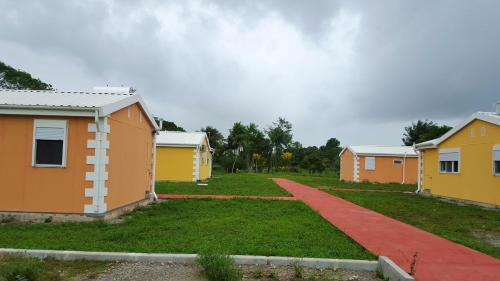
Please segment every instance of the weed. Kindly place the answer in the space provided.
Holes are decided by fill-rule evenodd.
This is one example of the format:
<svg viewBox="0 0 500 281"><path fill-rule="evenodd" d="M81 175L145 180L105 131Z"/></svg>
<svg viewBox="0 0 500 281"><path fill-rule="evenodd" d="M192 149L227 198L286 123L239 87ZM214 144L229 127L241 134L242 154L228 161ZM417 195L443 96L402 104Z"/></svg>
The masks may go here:
<svg viewBox="0 0 500 281"><path fill-rule="evenodd" d="M230 257L226 255L222 255L213 253L204 253L200 254L196 261L202 270L202 274L210 281L238 281L242 279L242 274L240 270L235 266L234 260Z"/></svg>
<svg viewBox="0 0 500 281"><path fill-rule="evenodd" d="M268 279L274 281L278 281L279 279L275 272L270 272L267 276Z"/></svg>
<svg viewBox="0 0 500 281"><path fill-rule="evenodd" d="M300 265L298 261L297 261L292 264L292 265L294 272L294 279L297 280L302 280L304 277L304 267L301 265Z"/></svg>
<svg viewBox="0 0 500 281"><path fill-rule="evenodd" d="M263 278L264 274L263 269L261 268L257 268L256 270L252 272L252 278L256 279L260 279Z"/></svg>
<svg viewBox="0 0 500 281"><path fill-rule="evenodd" d="M24 261L18 261L1 265L0 270L0 280L4 281L36 281L43 273L43 261L36 259L28 259Z"/></svg>
<svg viewBox="0 0 500 281"><path fill-rule="evenodd" d="M412 261L410 265L410 270L409 274L412 276L414 276L416 271L417 258L418 254L416 251L415 254L414 253Z"/></svg>

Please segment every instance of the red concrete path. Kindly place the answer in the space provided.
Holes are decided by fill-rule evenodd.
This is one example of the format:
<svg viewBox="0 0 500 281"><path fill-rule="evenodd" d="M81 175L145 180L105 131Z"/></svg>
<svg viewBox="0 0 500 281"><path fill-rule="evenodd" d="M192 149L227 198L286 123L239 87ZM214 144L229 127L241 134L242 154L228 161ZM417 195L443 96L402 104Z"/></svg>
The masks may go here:
<svg viewBox="0 0 500 281"><path fill-rule="evenodd" d="M414 253L418 253L416 268L416 280L421 281L437 280L441 281L478 280L500 280L500 260L445 239L349 202L314 188L284 179L273 179L276 183L296 197L302 200L313 209L319 212L321 216L340 229L358 243L375 254L387 256L395 262L408 272Z"/></svg>
<svg viewBox="0 0 500 281"><path fill-rule="evenodd" d="M292 201L299 200L298 198L292 197L287 197L265 196L250 196L228 195L216 195L190 194L157 194L158 198L163 199L182 199L197 198L220 199L226 199L245 198L250 199L273 200L277 200Z"/></svg>

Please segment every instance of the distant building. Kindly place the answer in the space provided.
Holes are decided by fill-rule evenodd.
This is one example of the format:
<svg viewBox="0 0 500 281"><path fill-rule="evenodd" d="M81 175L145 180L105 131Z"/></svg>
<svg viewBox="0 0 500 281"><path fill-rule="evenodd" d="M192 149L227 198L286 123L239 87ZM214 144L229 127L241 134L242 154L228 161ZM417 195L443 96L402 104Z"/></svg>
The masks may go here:
<svg viewBox="0 0 500 281"><path fill-rule="evenodd" d="M128 88L101 89L94 92L71 92L16 90L0 90L0 216L15 215L36 219L42 214L63 218L110 217L131 206L149 200L154 193L153 180L153 144L157 126L140 96L130 92Z"/></svg>
<svg viewBox="0 0 500 281"><path fill-rule="evenodd" d="M343 149L340 154L341 163L340 172L340 179L346 181L357 182L392 183L417 184L418 170L418 156L413 147L405 146L387 146L365 145L359 146L349 146Z"/></svg>
<svg viewBox="0 0 500 281"><path fill-rule="evenodd" d="M210 178L212 173L212 152L207 135L203 132L185 132L163 131L157 136L156 149L156 168L155 177L157 181L201 181Z"/></svg>
<svg viewBox="0 0 500 281"><path fill-rule="evenodd" d="M420 172L419 191L430 195L456 199L467 202L490 206L500 207L500 101L497 105L496 112L478 112L474 114L440 138L417 144L416 149L420 150Z"/></svg>

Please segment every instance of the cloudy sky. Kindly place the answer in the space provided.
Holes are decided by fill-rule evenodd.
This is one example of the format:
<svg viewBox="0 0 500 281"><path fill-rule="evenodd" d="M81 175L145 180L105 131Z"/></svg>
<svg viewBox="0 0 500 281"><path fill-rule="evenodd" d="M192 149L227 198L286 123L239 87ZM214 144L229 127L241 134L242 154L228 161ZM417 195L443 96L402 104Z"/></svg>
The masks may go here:
<svg viewBox="0 0 500 281"><path fill-rule="evenodd" d="M0 61L27 71L62 90L88 90L97 85L132 85L143 95L153 113L193 131L210 124L226 134L235 121L254 122L264 128L281 115L293 123L295 139L307 145L322 145L329 137L338 137L343 144L400 144L403 127L418 119L428 119L452 125L477 110L491 111L495 101L500 100L500 1L430 1L322 1L282 0L268 1L242 0L200 1L194 0L164 1L79 1L22 1L0 0Z"/></svg>

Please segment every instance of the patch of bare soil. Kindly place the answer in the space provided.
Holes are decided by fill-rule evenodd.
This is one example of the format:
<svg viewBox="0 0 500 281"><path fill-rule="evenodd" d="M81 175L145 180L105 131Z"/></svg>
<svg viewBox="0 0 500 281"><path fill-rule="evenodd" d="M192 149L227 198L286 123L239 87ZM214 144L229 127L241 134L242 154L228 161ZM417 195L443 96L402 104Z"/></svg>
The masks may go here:
<svg viewBox="0 0 500 281"><path fill-rule="evenodd" d="M500 247L500 233L496 233L480 231L476 231L472 234L476 237L495 247Z"/></svg>
<svg viewBox="0 0 500 281"><path fill-rule="evenodd" d="M166 280L179 281L202 281L206 280L200 274L198 266L163 263L116 263L103 272L97 275L83 276L76 279L80 281L129 281L137 280L148 281ZM290 266L240 266L243 276L243 281L347 281L373 281L378 280L375 272L325 269L297 268Z"/></svg>

